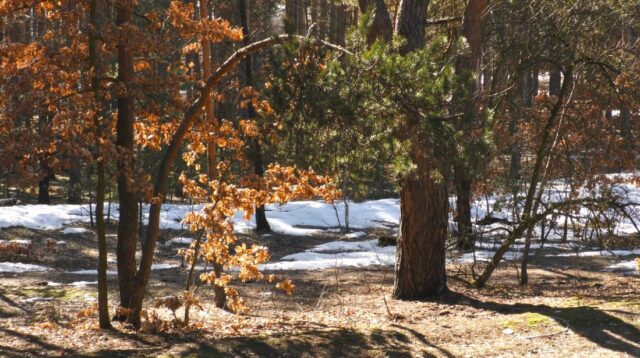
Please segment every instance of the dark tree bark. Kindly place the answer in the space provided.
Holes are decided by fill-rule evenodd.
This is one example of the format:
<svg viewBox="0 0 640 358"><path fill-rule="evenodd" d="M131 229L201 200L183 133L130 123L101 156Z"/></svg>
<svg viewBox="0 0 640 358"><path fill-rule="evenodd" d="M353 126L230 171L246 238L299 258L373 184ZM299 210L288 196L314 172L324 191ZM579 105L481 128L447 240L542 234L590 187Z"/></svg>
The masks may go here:
<svg viewBox="0 0 640 358"><path fill-rule="evenodd" d="M460 112L464 113L463 119L456 123L459 131L466 132L472 132L482 125L482 116L479 95L480 83L479 79L484 19L489 0L470 0L465 11L461 33L466 38L470 48L470 52L459 55L456 59L456 71L462 82L456 97ZM457 158L454 168L454 182L456 190L456 210L457 232L458 236L457 247L462 250L472 250L474 245L473 229L471 221L471 192L475 173L479 164L471 150L472 142L465 142L463 148L464 153L463 158ZM476 138L468 138L472 141Z"/></svg>
<svg viewBox="0 0 640 358"><path fill-rule="evenodd" d="M409 52L424 47L425 43L425 36L426 16L429 0L401 0L398 11L395 30L395 34L403 37L406 41L402 49L403 52Z"/></svg>
<svg viewBox="0 0 640 358"><path fill-rule="evenodd" d="M292 34L305 35L307 30L306 21L306 8L304 0L287 0L285 3L285 20L284 18L285 26L285 31Z"/></svg>
<svg viewBox="0 0 640 358"><path fill-rule="evenodd" d="M99 139L96 143L96 151L95 155L97 159L96 167L97 171L96 198L96 232L98 240L98 303L99 323L100 329L107 329L111 328L111 322L109 317L108 300L107 265L107 251L106 228L104 213L105 189L106 189L105 174L105 165L102 153L102 147ZM103 110L99 111L94 120L94 127L97 138L102 138L102 125L103 111L107 104L101 96L100 91L100 82L99 78L103 73L102 61L100 57L99 50L100 45L99 34L102 25L101 18L103 11L103 0L92 0L90 8L89 19L91 26L89 33L89 52L90 62L94 70L94 75L92 79L92 88L97 103L103 105Z"/></svg>
<svg viewBox="0 0 640 358"><path fill-rule="evenodd" d="M120 305L125 308L129 308L132 292L132 285L134 280L136 264L135 255L138 236L138 202L132 175L134 164L134 128L135 116L134 99L130 93L126 92L117 98L118 114L116 128L116 146L118 150L117 166L118 170L117 176L119 200L119 214L117 252L117 258L118 278L120 294ZM134 76L133 57L126 41L118 43L118 81L127 86L132 82ZM116 22L119 27L131 22L131 11L134 4L130 1L125 1L117 10ZM125 317L115 317L120 320Z"/></svg>
<svg viewBox="0 0 640 358"><path fill-rule="evenodd" d="M38 189L37 204L44 204L48 205L51 204L50 189L50 181L54 179L55 175L53 171L49 165L44 161L43 161L41 165L42 167L43 175L38 184Z"/></svg>
<svg viewBox="0 0 640 358"><path fill-rule="evenodd" d="M393 30L393 26L392 21L384 0L360 0L360 11L364 14L369 11L373 11L370 19L367 28L367 43L370 45L379 40L387 43L391 41ZM372 7L376 7L373 10Z"/></svg>
<svg viewBox="0 0 640 358"><path fill-rule="evenodd" d="M68 204L80 204L82 200L82 189L81 180L82 176L80 158L72 158L71 166L69 170L69 184L67 200Z"/></svg>
<svg viewBox="0 0 640 358"><path fill-rule="evenodd" d="M347 18L347 10L346 5L336 5L336 34L335 43L341 46L345 46L346 42Z"/></svg>
<svg viewBox="0 0 640 358"><path fill-rule="evenodd" d="M469 176L462 173L461 171L466 171L466 169L459 169L458 171L454 171L455 178L454 178L456 193L456 215L458 240L457 245L458 249L465 251L472 250L474 247L473 229L471 221L471 198L472 180Z"/></svg>
<svg viewBox="0 0 640 358"><path fill-rule="evenodd" d="M251 139L251 151L250 156L253 162L254 172L257 176L262 177L264 174L264 168L263 157L258 139ZM241 23L244 35L244 46L248 45L250 42L250 37L248 12L246 0L239 0L239 8ZM255 220L256 218L256 230L259 232L270 232L271 229L266 217L265 209L264 205L256 207ZM254 86L253 74L252 59L251 54L244 59L244 78L246 86ZM251 103L248 104L246 114L248 119L255 119L257 116L255 109Z"/></svg>
<svg viewBox="0 0 640 358"><path fill-rule="evenodd" d="M319 7L318 24L318 34L320 39L327 39L329 20L328 22L329 14L329 7L328 0L319 0L318 9Z"/></svg>
<svg viewBox="0 0 640 358"><path fill-rule="evenodd" d="M560 91L561 85L561 73L559 69L555 68L550 71L549 76L549 95L554 96L558 96Z"/></svg>
<svg viewBox="0 0 640 358"><path fill-rule="evenodd" d="M446 291L445 252L445 244L448 226L448 204L446 188L444 181L437 181L432 176L432 172L438 169L420 143L414 143L412 147L412 160L417 166L417 170L407 175L401 182L401 208L400 231L397 243L397 255L393 296L398 299L422 299L436 296ZM401 51L405 53L421 48L425 45L425 27L428 1L422 0L401 0L395 32L407 40Z"/></svg>

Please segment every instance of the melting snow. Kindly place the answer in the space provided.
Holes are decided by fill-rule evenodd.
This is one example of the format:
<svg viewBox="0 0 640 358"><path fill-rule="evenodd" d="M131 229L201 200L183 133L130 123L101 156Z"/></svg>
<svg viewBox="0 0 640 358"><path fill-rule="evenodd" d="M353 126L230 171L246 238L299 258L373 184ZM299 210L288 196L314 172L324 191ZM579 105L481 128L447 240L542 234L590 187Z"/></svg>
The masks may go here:
<svg viewBox="0 0 640 358"><path fill-rule="evenodd" d="M640 268L637 259L635 260L625 261L614 264L607 267L608 270L615 271L638 272Z"/></svg>
<svg viewBox="0 0 640 358"><path fill-rule="evenodd" d="M68 227L63 230L62 233L66 235L83 234L89 232L91 232L91 230L85 228L77 227Z"/></svg>
<svg viewBox="0 0 640 358"><path fill-rule="evenodd" d="M178 237L171 239L166 242L166 245L190 245L193 241L195 239L184 237Z"/></svg>
<svg viewBox="0 0 640 358"><path fill-rule="evenodd" d="M340 267L362 267L378 265L391 265L395 263L395 256L396 250L395 246L381 247L377 245L377 240L370 240L362 242L349 242L341 241L331 242L316 246L303 252L285 256L282 261L261 265L261 269L266 270L319 270Z"/></svg>
<svg viewBox="0 0 640 358"><path fill-rule="evenodd" d="M352 239L363 237L367 235L365 232L359 231L357 232L350 233L344 236L347 238Z"/></svg>
<svg viewBox="0 0 640 358"><path fill-rule="evenodd" d="M47 267L38 265L21 263L5 262L0 262L0 272L20 273L29 272L41 272L50 271L51 269Z"/></svg>

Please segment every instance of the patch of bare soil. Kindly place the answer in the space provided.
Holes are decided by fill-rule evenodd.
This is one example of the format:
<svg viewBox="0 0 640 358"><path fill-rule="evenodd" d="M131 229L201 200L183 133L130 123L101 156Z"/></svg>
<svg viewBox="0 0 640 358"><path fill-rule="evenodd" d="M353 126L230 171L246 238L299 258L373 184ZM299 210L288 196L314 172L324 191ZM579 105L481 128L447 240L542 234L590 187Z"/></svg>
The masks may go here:
<svg viewBox="0 0 640 358"><path fill-rule="evenodd" d="M188 330L169 329L161 332L136 332L117 323L112 331L95 330L96 316L91 308L95 303L95 285L70 285L80 280L95 280L94 276L82 277L65 273L68 269L95 268L95 239L91 234L71 236L58 234L55 239L68 241L66 248L43 255L35 261L57 270L42 273L0 274L0 356L84 356L125 357L136 356L341 357L451 357L518 356L571 357L599 356L606 357L640 356L640 277L603 271L612 258L534 257L530 271L530 284L524 288L518 285L515 269L507 263L500 268L484 290L472 289L466 283L471 266L450 265L450 292L431 301L412 302L395 300L391 297L393 281L393 267L277 272L293 280L296 288L291 298L264 281L235 285L253 309L246 315L236 315L214 308L211 289L204 286L199 291L203 305L192 312L193 327ZM275 259L337 238L332 234L303 238L273 234L269 236L245 235L244 240L269 246ZM184 268L154 271L147 297L181 294L186 275ZM57 234L24 229L8 229L0 232L1 238L18 237L39 241ZM160 245L157 262L180 264L176 246ZM113 310L117 302L117 281L110 275L110 300ZM161 318L170 320L174 315L166 309L157 309ZM114 250L115 238L110 236L110 250ZM166 231L165 238L180 233ZM59 286L47 285L53 281L63 284Z"/></svg>

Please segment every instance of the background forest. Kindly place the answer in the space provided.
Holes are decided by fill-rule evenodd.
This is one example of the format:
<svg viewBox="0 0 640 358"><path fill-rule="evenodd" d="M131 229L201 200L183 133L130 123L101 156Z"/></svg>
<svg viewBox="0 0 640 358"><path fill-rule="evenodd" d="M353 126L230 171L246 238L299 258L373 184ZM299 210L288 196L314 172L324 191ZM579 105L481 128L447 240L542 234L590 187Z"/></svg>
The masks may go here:
<svg viewBox="0 0 640 358"><path fill-rule="evenodd" d="M636 0L595 1L505 0L182 0L84 0L70 1L2 0L0 10L0 336L17 343L0 345L0 352L10 355L133 355L184 354L257 356L389 356L582 355L640 355L640 260L640 177L637 170L640 127L640 3ZM67 335L81 343L65 342Z"/></svg>

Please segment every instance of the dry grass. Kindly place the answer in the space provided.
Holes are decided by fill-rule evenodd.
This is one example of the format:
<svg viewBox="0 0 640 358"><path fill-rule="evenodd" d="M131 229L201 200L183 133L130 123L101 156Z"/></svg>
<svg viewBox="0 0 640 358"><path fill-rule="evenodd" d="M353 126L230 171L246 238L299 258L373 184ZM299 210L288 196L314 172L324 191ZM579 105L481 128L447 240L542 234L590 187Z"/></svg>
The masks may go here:
<svg viewBox="0 0 640 358"><path fill-rule="evenodd" d="M640 278L602 271L603 263L598 259L534 259L529 287L518 286L513 269L506 266L497 271L488 288L476 291L457 279L450 279L450 292L432 302L409 302L392 300L392 267L284 273L297 285L294 297L288 297L266 283L249 283L236 286L254 309L247 315L235 315L213 308L210 289L201 290L204 311L196 309L192 315L195 325L192 329L161 332L135 332L117 323L113 331L102 332L95 329L95 316L79 319L78 312L90 313L95 299L95 286L80 288L65 286L53 288L42 284L48 281L68 282L79 279L53 272L44 274L3 275L0 290L0 354L7 356L45 355L50 356L243 356L314 357L453 356L457 357L506 356L582 357L587 356L640 356ZM180 293L186 275L181 269L154 272L148 295L157 297ZM76 250L90 256L91 237L85 237L72 244L70 255ZM268 242L284 246L294 239L283 237ZM111 283L111 303L116 302L116 281ZM170 311L159 310L160 318L171 319ZM38 296L49 300L33 303L25 300ZM171 252L161 252L160 257L171 258ZM277 252L289 252L287 248L275 248ZM459 272L460 267L451 267L452 272ZM55 265L55 259L44 260Z"/></svg>

